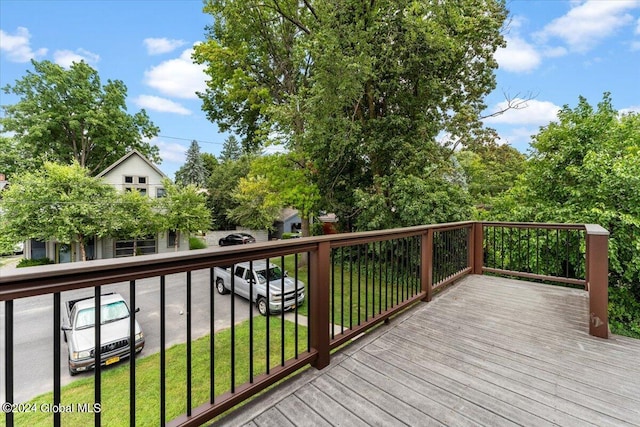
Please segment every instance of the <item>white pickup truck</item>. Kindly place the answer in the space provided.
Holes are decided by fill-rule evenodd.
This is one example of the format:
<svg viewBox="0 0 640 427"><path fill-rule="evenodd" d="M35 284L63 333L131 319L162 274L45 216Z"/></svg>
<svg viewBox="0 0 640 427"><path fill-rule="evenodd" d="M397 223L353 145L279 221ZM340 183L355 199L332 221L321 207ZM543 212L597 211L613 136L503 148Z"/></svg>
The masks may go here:
<svg viewBox="0 0 640 427"><path fill-rule="evenodd" d="M95 366L95 298L90 297L81 299L66 301L65 317L62 322L62 329L64 333L64 338L68 345L69 355L69 371L71 375L91 369ZM109 365L129 357L130 353L129 341L130 337L130 311L123 297L116 293L102 294L100 315L101 327L101 365ZM136 320L135 325L135 348L136 354L143 350L145 343L144 334Z"/></svg>
<svg viewBox="0 0 640 427"><path fill-rule="evenodd" d="M257 306L259 313L265 316L270 313L290 310L303 303L305 296L305 284L301 281L296 281L288 277L277 265L269 263L268 268L265 260L255 261L251 264L247 262L239 263L234 265L234 288L235 293L249 300ZM231 281L231 268L224 268L216 267L214 270L216 287L219 294L228 294L232 288ZM254 287L250 294L250 286ZM269 291L267 296L267 282Z"/></svg>

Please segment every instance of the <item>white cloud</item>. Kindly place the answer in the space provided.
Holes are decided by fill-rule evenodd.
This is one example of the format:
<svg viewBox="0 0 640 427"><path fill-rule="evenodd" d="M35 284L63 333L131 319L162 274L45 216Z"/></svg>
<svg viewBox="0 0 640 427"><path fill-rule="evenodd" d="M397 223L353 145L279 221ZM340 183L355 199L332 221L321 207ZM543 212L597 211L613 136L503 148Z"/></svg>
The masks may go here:
<svg viewBox="0 0 640 427"><path fill-rule="evenodd" d="M640 17L637 21L636 29L635 30L635 34L636 34L640 35Z"/></svg>
<svg viewBox="0 0 640 427"><path fill-rule="evenodd" d="M30 41L31 35L26 27L18 27L16 31L13 35L0 30L0 51L5 52L9 61L13 62L22 63L27 62L38 57L44 56L47 52L47 48L40 48L34 51L30 45Z"/></svg>
<svg viewBox="0 0 640 427"><path fill-rule="evenodd" d="M640 105L634 105L636 106L632 106L625 108L619 110L619 114L623 115L626 114L635 113L640 114Z"/></svg>
<svg viewBox="0 0 640 427"><path fill-rule="evenodd" d="M160 112L174 113L182 115L189 115L193 113L190 110L184 107L180 104L164 98L148 95L141 95L133 100L140 107L148 110Z"/></svg>
<svg viewBox="0 0 640 427"><path fill-rule="evenodd" d="M640 49L640 41L635 41L630 44L630 50L633 51L639 51Z"/></svg>
<svg viewBox="0 0 640 427"><path fill-rule="evenodd" d="M499 139L498 143L503 144L507 144L523 152L528 148L531 141L531 137L539 132L539 127L516 127L514 128L510 128L499 132Z"/></svg>
<svg viewBox="0 0 640 427"><path fill-rule="evenodd" d="M523 103L524 99L514 98L511 105L521 103L519 108L515 109L510 109L503 113L497 116L488 118L484 120L486 123L493 124L535 125L540 126L545 125L552 121L556 120L560 107L548 101L529 100ZM497 104L491 111L495 112L507 109L508 103L506 100Z"/></svg>
<svg viewBox="0 0 640 427"><path fill-rule="evenodd" d="M568 13L546 25L544 29L536 35L543 43L554 37L562 39L573 51L586 52L600 42L613 34L620 28L633 22L633 17L627 11L640 6L640 1L635 0L602 1L594 0L584 2L574 3Z"/></svg>
<svg viewBox="0 0 640 427"><path fill-rule="evenodd" d="M157 145L160 151L160 156L163 161L171 162L184 163L186 156L187 147L175 142L166 142L158 138L154 138L149 142L153 145Z"/></svg>
<svg viewBox="0 0 640 427"><path fill-rule="evenodd" d="M162 94L179 98L196 99L197 97L196 92L204 92L206 88L205 82L208 76L204 73L205 66L193 63L191 56L194 49L188 49L183 52L179 58L166 61L156 66L145 72L145 83L149 86L161 92Z"/></svg>
<svg viewBox="0 0 640 427"><path fill-rule="evenodd" d="M90 65L94 66L100 59L100 55L82 49L78 49L75 51L65 50L61 50L54 52L54 62L64 68L70 68L74 62L79 62L83 61Z"/></svg>
<svg viewBox="0 0 640 427"><path fill-rule="evenodd" d="M545 49L543 53L545 57L553 58L565 56L568 52L566 48L562 47L550 47Z"/></svg>
<svg viewBox="0 0 640 427"><path fill-rule="evenodd" d="M518 36L506 36L507 45L506 48L501 48L496 51L495 58L498 62L499 66L507 71L514 72L529 72L538 67L541 61L541 56L534 47Z"/></svg>
<svg viewBox="0 0 640 427"><path fill-rule="evenodd" d="M156 55L161 54L168 53L186 44L185 40L181 40L162 38L146 38L143 42L146 48L149 55Z"/></svg>

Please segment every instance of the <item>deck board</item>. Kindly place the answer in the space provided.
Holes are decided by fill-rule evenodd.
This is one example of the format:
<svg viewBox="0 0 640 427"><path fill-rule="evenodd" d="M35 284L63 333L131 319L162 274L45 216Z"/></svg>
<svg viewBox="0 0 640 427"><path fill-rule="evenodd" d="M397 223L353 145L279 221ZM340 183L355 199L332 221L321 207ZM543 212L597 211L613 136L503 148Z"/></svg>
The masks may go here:
<svg viewBox="0 0 640 427"><path fill-rule="evenodd" d="M332 356L332 364L321 371L310 369L258 398L222 419L220 425L266 426L271 425L369 425L542 426L640 426L640 341L614 335L607 340L588 336L588 294L580 290L485 276L468 276L427 304L421 303Z"/></svg>

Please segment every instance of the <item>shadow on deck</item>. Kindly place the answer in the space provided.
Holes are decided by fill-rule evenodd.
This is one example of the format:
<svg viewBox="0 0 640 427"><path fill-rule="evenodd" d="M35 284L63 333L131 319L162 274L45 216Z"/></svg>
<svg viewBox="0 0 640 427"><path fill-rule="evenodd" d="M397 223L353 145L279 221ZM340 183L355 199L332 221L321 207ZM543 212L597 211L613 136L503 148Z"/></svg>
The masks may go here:
<svg viewBox="0 0 640 427"><path fill-rule="evenodd" d="M332 356L331 365L323 370L310 369L249 403L216 423L220 425L276 426L369 425L520 425L607 426L640 425L640 341L613 335L607 340L591 337L588 332L588 295L585 291L472 274L439 295L429 304L420 303Z"/></svg>

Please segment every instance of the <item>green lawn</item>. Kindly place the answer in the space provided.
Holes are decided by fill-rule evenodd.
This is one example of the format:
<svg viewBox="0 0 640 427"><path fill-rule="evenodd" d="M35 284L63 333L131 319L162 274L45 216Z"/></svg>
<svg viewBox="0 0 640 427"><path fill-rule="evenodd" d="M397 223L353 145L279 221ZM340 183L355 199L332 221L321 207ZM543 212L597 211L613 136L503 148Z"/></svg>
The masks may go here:
<svg viewBox="0 0 640 427"><path fill-rule="evenodd" d="M136 359L136 426L159 426L160 402L160 354L152 355ZM102 425L109 426L129 425L129 363L122 363L112 368L104 369L102 376ZM186 344L172 346L166 353L166 412L168 421L186 412ZM192 342L192 401L194 407L209 401L210 379L209 367L210 359L209 345L211 337L207 336ZM231 391L231 329L215 333L215 396ZM249 380L249 347L250 337L249 320L235 327L235 385L241 385ZM62 405L91 404L94 400L94 377L88 377L74 382L62 388ZM54 394L48 393L29 401L38 409L34 412L15 414L15 424L29 426L52 425L53 415L41 411L42 405L52 404ZM266 372L266 323L264 317L255 317L254 322L254 362L253 371L255 376ZM281 324L278 318L271 316L269 328L270 348L269 367L275 367L281 363ZM93 424L93 413L62 413L62 426L84 426ZM295 325L285 321L284 345L285 349L285 360L293 357L295 353ZM298 353L306 351L307 335L306 328L300 326L298 332ZM3 415L0 420L0 426L5 426L5 419Z"/></svg>

